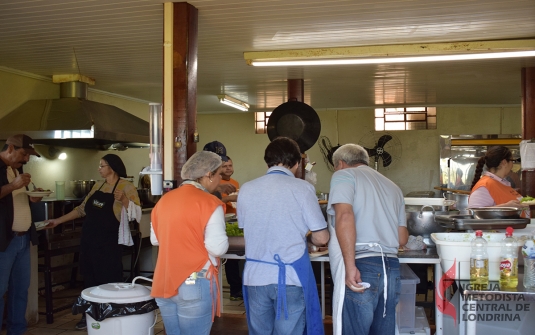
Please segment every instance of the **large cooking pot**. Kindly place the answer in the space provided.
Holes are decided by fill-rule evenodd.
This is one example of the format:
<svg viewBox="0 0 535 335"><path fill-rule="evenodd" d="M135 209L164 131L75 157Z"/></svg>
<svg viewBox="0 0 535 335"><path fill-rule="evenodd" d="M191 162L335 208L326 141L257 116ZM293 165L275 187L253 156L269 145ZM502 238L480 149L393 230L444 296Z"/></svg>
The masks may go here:
<svg viewBox="0 0 535 335"><path fill-rule="evenodd" d="M435 211L433 206L426 205L421 207L419 211L410 212L406 212L407 227L410 235L416 236L421 235L423 239L427 246L433 247L435 246L434 242L430 238L430 233L443 232L447 230L439 224L435 221L435 215L450 215L459 214L459 211Z"/></svg>
<svg viewBox="0 0 535 335"><path fill-rule="evenodd" d="M73 193L76 198L83 198L89 194L89 193L96 182L95 180L78 180L76 181L72 181L73 185Z"/></svg>
<svg viewBox="0 0 535 335"><path fill-rule="evenodd" d="M297 101L290 101L280 105L274 109L268 120L267 129L268 136L271 142L278 137L282 136L290 138L294 140L298 143L301 153L303 153L309 149L315 144L319 137L321 129L321 125L319 117L313 108L305 103Z"/></svg>
<svg viewBox="0 0 535 335"><path fill-rule="evenodd" d="M157 202L161 197L163 195L152 195L151 188L151 184L150 175L140 173L138 183L138 187L137 191L140 199L142 208L150 208L154 207Z"/></svg>

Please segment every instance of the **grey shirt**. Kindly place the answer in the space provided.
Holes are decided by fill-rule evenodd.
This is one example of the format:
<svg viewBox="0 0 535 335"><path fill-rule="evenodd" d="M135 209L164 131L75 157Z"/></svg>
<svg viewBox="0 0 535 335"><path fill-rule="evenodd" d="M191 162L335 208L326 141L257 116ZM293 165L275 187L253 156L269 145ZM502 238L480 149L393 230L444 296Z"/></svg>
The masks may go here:
<svg viewBox="0 0 535 335"><path fill-rule="evenodd" d="M343 203L352 205L355 219L357 238L357 243L376 243L380 244L384 253L394 257L398 252L399 242L398 227L406 225L406 218L403 194L399 187L380 173L365 165L341 170L334 173L331 180L330 197L327 209L330 224L335 225L333 204ZM358 244L356 258L381 255L381 249L377 247L362 246Z"/></svg>
<svg viewBox="0 0 535 335"><path fill-rule="evenodd" d="M318 231L326 228L326 224L317 199L314 188L309 182L296 178L287 168L277 166L269 169L268 174L246 183L241 186L238 196L237 215L239 227L244 229L246 257L267 262L275 262L274 255L278 254L284 263L292 263L301 257L306 250L306 235L309 231ZM274 265L248 261L245 267L243 278L244 285L255 286L261 286L278 283L278 267ZM286 284L302 286L292 267L286 266Z"/></svg>

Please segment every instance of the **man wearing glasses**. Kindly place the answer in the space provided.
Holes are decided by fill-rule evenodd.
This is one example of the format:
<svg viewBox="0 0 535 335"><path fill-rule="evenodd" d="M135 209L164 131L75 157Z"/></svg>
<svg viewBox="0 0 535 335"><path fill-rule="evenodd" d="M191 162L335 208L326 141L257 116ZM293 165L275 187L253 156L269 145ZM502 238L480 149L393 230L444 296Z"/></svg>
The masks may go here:
<svg viewBox="0 0 535 335"><path fill-rule="evenodd" d="M36 229L32 222L29 201L38 202L43 198L30 197L25 193L27 186L31 181L31 175L22 171L22 166L28 162L31 154L40 157L33 147L33 140L26 135L18 134L8 138L0 154L0 286L0 324L1 326L4 312L4 294L8 291L7 334L22 334L26 332L27 325L25 319L28 290L30 283L30 239L33 245L38 244Z"/></svg>

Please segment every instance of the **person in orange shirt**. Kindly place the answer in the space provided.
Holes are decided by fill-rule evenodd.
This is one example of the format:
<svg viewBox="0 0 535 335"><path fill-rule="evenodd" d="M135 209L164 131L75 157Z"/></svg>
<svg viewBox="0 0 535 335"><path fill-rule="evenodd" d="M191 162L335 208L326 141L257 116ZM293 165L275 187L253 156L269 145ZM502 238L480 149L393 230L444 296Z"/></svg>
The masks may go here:
<svg viewBox="0 0 535 335"><path fill-rule="evenodd" d="M220 184L230 184L234 186L238 191L239 187L239 183L231 177L234 172L233 161L228 155L227 157L228 160L223 162L221 175L222 179ZM226 193L222 193L222 200L226 205L226 214L236 214L236 209L232 203L233 201L235 206L237 199L237 194L232 194L230 195Z"/></svg>
<svg viewBox="0 0 535 335"><path fill-rule="evenodd" d="M225 274L230 287L230 300L233 301L243 300L242 287L242 281L240 271L240 260L227 259L225 266ZM234 172L232 159L228 156L226 156L228 160L223 162L221 176L222 177L220 185L229 184L233 185L237 190L239 187L239 183L231 177ZM232 205L232 201L236 205L237 198L237 194L230 195L226 193L222 193L222 200L226 205L226 214L236 214L236 208Z"/></svg>
<svg viewBox="0 0 535 335"><path fill-rule="evenodd" d="M516 159L513 159L511 151L507 147L501 146L495 146L488 149L486 155L480 158L476 167L476 171L472 182L471 191L468 204L468 208L485 207L491 207L495 206L502 207L527 207L527 205L520 203L522 196L517 191L512 188L510 182L505 178L511 170ZM485 164L488 171L482 171Z"/></svg>

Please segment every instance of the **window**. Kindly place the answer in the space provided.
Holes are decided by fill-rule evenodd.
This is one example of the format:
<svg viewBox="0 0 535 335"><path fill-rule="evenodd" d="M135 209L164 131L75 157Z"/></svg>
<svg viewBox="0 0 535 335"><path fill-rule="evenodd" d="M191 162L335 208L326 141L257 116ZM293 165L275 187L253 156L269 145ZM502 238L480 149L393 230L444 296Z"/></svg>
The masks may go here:
<svg viewBox="0 0 535 335"><path fill-rule="evenodd" d="M269 112L255 112L255 134L267 134L267 126L269 118L272 112L271 111Z"/></svg>
<svg viewBox="0 0 535 335"><path fill-rule="evenodd" d="M375 131L401 130L411 130L432 129L436 129L437 125L436 111L436 107L408 107L404 108L375 108Z"/></svg>

